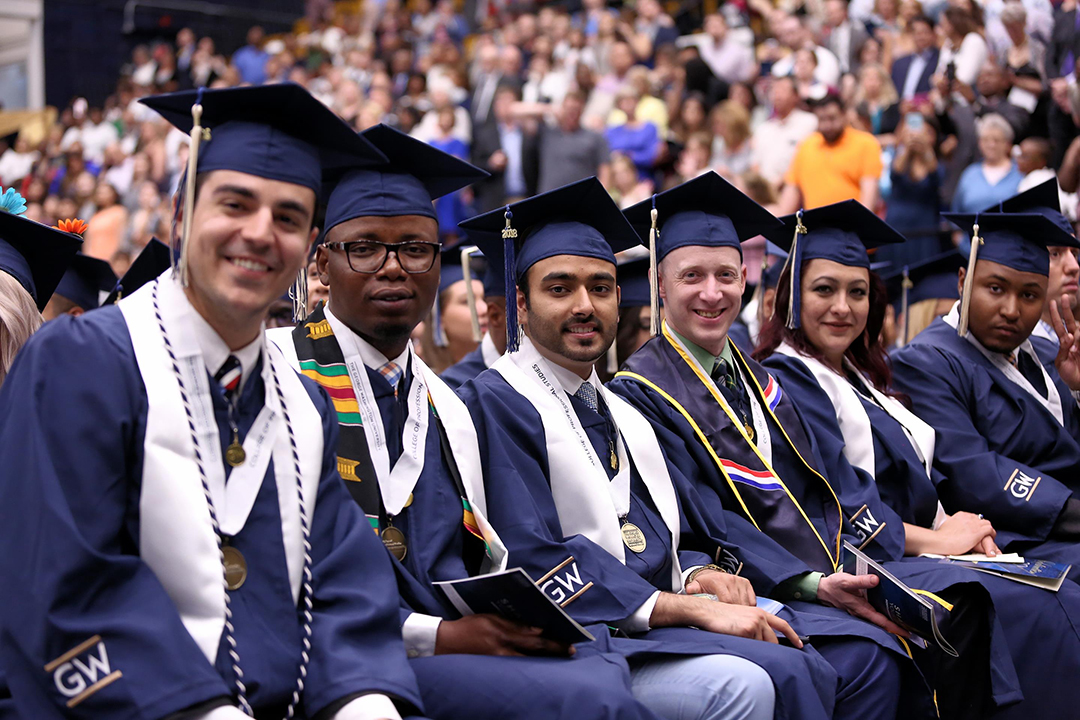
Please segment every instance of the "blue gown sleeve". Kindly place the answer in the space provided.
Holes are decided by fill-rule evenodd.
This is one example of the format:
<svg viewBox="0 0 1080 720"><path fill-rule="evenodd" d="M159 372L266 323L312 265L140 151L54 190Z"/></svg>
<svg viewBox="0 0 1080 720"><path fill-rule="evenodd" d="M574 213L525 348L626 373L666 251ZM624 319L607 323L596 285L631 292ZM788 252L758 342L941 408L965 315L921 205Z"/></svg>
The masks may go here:
<svg viewBox="0 0 1080 720"><path fill-rule="evenodd" d="M685 419L657 394L636 381L617 378L607 386L640 411L651 423L671 469L683 516L695 532L696 541L701 543L703 534L712 540L713 563L728 565L723 559L731 555L733 568L743 567L738 574L749 579L758 595L768 596L779 583L811 571L807 566L740 515L723 507L720 497L709 484L722 481L714 462Z"/></svg>
<svg viewBox="0 0 1080 720"><path fill-rule="evenodd" d="M875 478L864 470L851 465L844 454L845 442L831 398L821 387L808 367L799 359L775 353L763 363L775 376L783 389L794 401L807 433L813 437L818 455L824 464L822 470L845 510L845 531L856 535L860 542L872 537L876 550L868 546L862 547L863 551L880 560L895 560L904 556L905 534L902 519L882 499L877 489ZM865 507L880 524L869 535L846 521L850 513ZM862 543L853 541L857 547Z"/></svg>
<svg viewBox="0 0 1080 720"><path fill-rule="evenodd" d="M521 566L547 594L581 624L605 623L613 625L629 618L657 589L592 541L581 535L564 537L547 477L547 458L541 419L533 406L509 387L497 374L487 373L478 380L467 383L458 391L472 415L478 435L488 508L488 518L506 546L509 554L508 567Z"/></svg>
<svg viewBox="0 0 1080 720"><path fill-rule="evenodd" d="M138 555L138 504L146 398L120 310L104 309L80 318L61 318L46 325L21 350L0 391L0 545L0 582L7 590L0 606L0 660L23 718L158 718L231 692L186 629L167 593Z"/></svg>
<svg viewBox="0 0 1080 720"><path fill-rule="evenodd" d="M307 379L302 378L322 417L325 442L322 471L311 530L312 576L314 595L311 660L303 699L309 718L343 697L380 692L417 709L422 705L416 679L408 663L400 629L401 603L390 558L357 504L353 501L338 474L336 456L338 425L326 392Z"/></svg>
<svg viewBox="0 0 1080 720"><path fill-rule="evenodd" d="M916 414L936 429L935 465L944 477L938 485L939 497L947 512L965 511L984 514L1000 530L1017 530L1030 538L1046 540L1071 491L1059 481L1039 471L992 450L972 419L974 413L988 413L992 411L986 402L980 403L968 373L958 366L959 360L931 347L919 344L906 346L893 355L894 385L910 397ZM1020 472L1031 478L1041 478L1038 492L1019 497L1010 491L1009 478Z"/></svg>

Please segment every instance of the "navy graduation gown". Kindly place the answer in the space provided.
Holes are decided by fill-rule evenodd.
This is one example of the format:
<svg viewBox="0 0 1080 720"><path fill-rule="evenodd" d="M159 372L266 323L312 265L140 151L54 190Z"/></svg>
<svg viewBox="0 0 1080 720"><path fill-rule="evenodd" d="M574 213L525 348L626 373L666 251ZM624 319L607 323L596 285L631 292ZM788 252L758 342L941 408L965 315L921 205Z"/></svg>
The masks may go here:
<svg viewBox="0 0 1080 720"><path fill-rule="evenodd" d="M622 655L584 651L573 658L496 657L473 655L442 655L411 659L428 715L437 720L467 717L482 720L574 720L585 717L601 720L656 720L654 715L634 700L629 688L629 669ZM408 539L408 551L402 562L392 557L403 602L402 623L413 611L454 621L462 616L444 601L433 582L461 579L476 574L483 551L479 541L464 529L461 498L441 446L433 411L428 404L429 420L425 449L424 468L414 490L412 503L392 520ZM404 392L395 398L392 387L378 371L366 368L387 436L388 450L392 463L402 454L402 432L405 421ZM410 362L401 385L409 388L413 370Z"/></svg>
<svg viewBox="0 0 1080 720"><path fill-rule="evenodd" d="M1080 578L1080 544L1047 539L1067 499L1080 489L1080 410L1051 362L1043 364L1062 400L1064 427L1030 395L991 364L966 338L959 337L956 330L939 318L892 357L895 387L909 396L916 414L936 429L935 465L942 475L937 490L946 511L980 513L992 521L998 531L997 542L1002 549L1073 565L1072 580Z"/></svg>
<svg viewBox="0 0 1080 720"><path fill-rule="evenodd" d="M535 407L517 392L496 372L487 372L462 387L459 392L473 416L479 438L488 504L488 518L509 550L509 566L520 566L534 578L546 578L541 587L574 618L585 625L600 624L614 625L627 619L658 589L647 578L656 578L669 591L671 536L647 493L643 482L632 465L630 520L646 535L646 551L639 556L628 552L626 566L583 535L564 536L547 477L548 462L542 423ZM734 655L758 664L770 674L777 690L777 718L823 718L831 717L837 676L813 649L802 650L687 628L660 628L630 637L613 637L601 633L584 651L610 650L631 658L655 655ZM604 420L571 397L591 441L605 458L610 451L603 435ZM693 550L679 554L682 567L709 561L708 557Z"/></svg>
<svg viewBox="0 0 1080 720"><path fill-rule="evenodd" d="M482 346L478 346L464 357L457 363L444 370L440 377L448 386L455 390L466 382L474 378L487 368L483 357Z"/></svg>
<svg viewBox="0 0 1080 720"><path fill-rule="evenodd" d="M139 559L139 506L147 400L121 310L111 307L76 318L63 317L39 331L22 350L0 393L0 467L0 538L8 551L0 556L0 582L12 589L0 609L0 658L21 714L28 718L162 717L204 701L234 693L234 678L224 639L213 665L199 649L151 569ZM304 379L307 390L323 418L324 457L310 536L315 600L311 657L300 715L308 717L350 695L376 692L419 707L420 699L396 623L398 601L388 560L337 476L334 449L337 431L326 395ZM242 587L231 593L234 631L250 701L259 716L281 715L295 687L301 650L301 630L286 571L275 481L263 482L246 525L233 542L246 558L250 574ZM264 389L260 372L253 371L239 401L239 430L245 436L262 406ZM223 454L230 439L224 397L213 397ZM114 675L114 679L69 708L75 690Z"/></svg>
<svg viewBox="0 0 1080 720"><path fill-rule="evenodd" d="M1067 679L1080 676L1080 588L1067 582L1056 594L963 568L945 567L930 559L908 558L899 563L887 563L890 570L923 588L944 588L948 582L977 582L990 594L999 623L995 623L994 657L1010 656L1025 702L1008 710L1008 716L1018 716L1022 712L1053 716L1056 709L1080 703L1080 688ZM838 467L830 471L839 476L849 469L875 483L886 503L897 512L903 522L928 527L932 526L937 506L937 490L899 422L876 403L860 394L861 403L867 415L874 444L875 472L873 476L842 461L848 468ZM802 360L777 353L764 362L809 411L816 437L843 444L844 438L829 398ZM998 698L1015 695L997 690ZM940 473L934 469L934 480L941 481ZM1002 664L993 672L1004 673Z"/></svg>

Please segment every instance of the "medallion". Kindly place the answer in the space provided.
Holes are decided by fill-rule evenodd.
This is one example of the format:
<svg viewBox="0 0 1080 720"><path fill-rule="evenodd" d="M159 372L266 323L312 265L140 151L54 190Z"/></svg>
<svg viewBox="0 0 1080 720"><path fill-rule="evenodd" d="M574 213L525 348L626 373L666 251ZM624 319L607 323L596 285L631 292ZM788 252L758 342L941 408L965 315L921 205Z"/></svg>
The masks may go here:
<svg viewBox="0 0 1080 720"><path fill-rule="evenodd" d="M226 460L229 465L234 468L238 467L243 464L246 458L246 453L235 436L232 442L227 448L225 455Z"/></svg>
<svg viewBox="0 0 1080 720"><path fill-rule="evenodd" d="M246 560L240 551L231 545L224 545L222 549L223 560L225 573L226 585L229 591L234 591L240 588L246 580L248 573Z"/></svg>
<svg viewBox="0 0 1080 720"><path fill-rule="evenodd" d="M610 453L610 463L612 470L618 470L618 458L614 447L612 447Z"/></svg>
<svg viewBox="0 0 1080 720"><path fill-rule="evenodd" d="M640 529L635 525L626 521L621 527L621 531L624 543L628 549L637 554L641 553L645 550L647 545L645 537Z"/></svg>
<svg viewBox="0 0 1080 720"><path fill-rule="evenodd" d="M383 543L387 549L397 560L402 561L405 557L407 553L407 543L405 535L402 531L392 526L389 526L383 530L380 536Z"/></svg>
<svg viewBox="0 0 1080 720"><path fill-rule="evenodd" d="M744 428L747 436L750 441L753 441L755 433L752 424L744 420Z"/></svg>

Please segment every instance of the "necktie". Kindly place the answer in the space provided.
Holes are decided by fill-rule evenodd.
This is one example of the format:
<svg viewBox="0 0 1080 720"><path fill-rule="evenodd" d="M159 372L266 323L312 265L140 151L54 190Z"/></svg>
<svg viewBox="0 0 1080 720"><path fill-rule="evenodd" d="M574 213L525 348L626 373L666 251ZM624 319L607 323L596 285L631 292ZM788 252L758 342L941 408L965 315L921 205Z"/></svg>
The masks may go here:
<svg viewBox="0 0 1080 720"><path fill-rule="evenodd" d="M749 405L749 401L745 391L740 382L737 371L723 359L718 359L711 376L714 382L729 405L741 420L744 428L752 441L754 434L751 418L752 414Z"/></svg>
<svg viewBox="0 0 1080 720"><path fill-rule="evenodd" d="M596 390L592 384L586 381L580 385L578 389L573 395L585 403L595 412L599 412L599 407Z"/></svg>
<svg viewBox="0 0 1080 720"><path fill-rule="evenodd" d="M402 370L395 362L388 362L379 368L380 373L394 389L395 397L397 397L398 391L398 385L402 376Z"/></svg>
<svg viewBox="0 0 1080 720"><path fill-rule="evenodd" d="M1031 385L1043 398L1047 398L1047 390L1041 369L1036 361L1027 353L1017 349L1011 359L1014 365Z"/></svg>
<svg viewBox="0 0 1080 720"><path fill-rule="evenodd" d="M240 362L234 355L230 355L225 361L214 376L216 381L220 384L229 403L234 405L239 388L242 372L242 368Z"/></svg>

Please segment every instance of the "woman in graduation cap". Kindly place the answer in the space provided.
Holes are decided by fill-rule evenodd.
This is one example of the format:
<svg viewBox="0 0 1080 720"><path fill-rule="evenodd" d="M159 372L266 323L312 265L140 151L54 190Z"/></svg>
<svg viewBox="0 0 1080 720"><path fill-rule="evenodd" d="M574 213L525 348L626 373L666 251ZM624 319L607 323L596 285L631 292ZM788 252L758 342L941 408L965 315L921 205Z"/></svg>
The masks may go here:
<svg viewBox="0 0 1080 720"><path fill-rule="evenodd" d="M487 308L484 298L483 283L472 274L471 256L478 252L475 247L466 245L444 249L441 253L441 270L438 294L421 334L421 353L428 365L436 374L440 374L461 361L470 353L476 350L487 329Z"/></svg>
<svg viewBox="0 0 1080 720"><path fill-rule="evenodd" d="M934 466L935 430L917 417L891 388L891 374L880 331L887 301L883 283L870 269L866 249L885 243L900 243L904 238L860 205L826 207L787 217L783 234L796 235L796 248L781 277L776 314L766 325L758 354L804 411L827 464L828 475L842 493L854 484L877 496L869 506L888 531L899 534L905 556L983 553L993 558L1000 554L992 524L978 515L961 511L947 514L938 500L937 487L947 481ZM1019 680L1019 692L1004 693L1000 683L982 698L983 686L965 687L965 703L976 715L997 717L1054 716L1059 709L1080 702L1080 694L1068 680L1080 669L1080 638L1075 630L1080 614L1080 592L1067 582L1058 594L992 576L919 559L887 566L913 586L932 590L946 597L951 585L977 582L991 595L997 620L989 626L991 652L1008 651ZM958 680L939 671L936 680L949 686ZM939 703L956 695L939 692ZM1000 672L1006 663L990 666Z"/></svg>
<svg viewBox="0 0 1080 720"><path fill-rule="evenodd" d="M42 323L42 313L82 244L81 237L33 221L9 210L6 206L0 206L0 384L1 386L19 350Z"/></svg>

